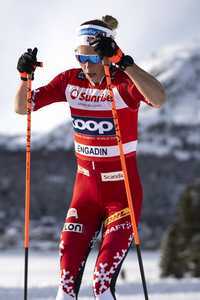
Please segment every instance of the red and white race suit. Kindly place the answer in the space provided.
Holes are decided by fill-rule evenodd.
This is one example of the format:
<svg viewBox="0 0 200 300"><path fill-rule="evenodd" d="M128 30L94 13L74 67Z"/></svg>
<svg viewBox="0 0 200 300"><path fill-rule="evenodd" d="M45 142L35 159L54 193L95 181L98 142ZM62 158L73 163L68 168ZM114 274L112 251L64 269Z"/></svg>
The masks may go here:
<svg viewBox="0 0 200 300"><path fill-rule="evenodd" d="M120 268L132 241L132 229L126 195L122 170L120 161L111 108L111 99L106 88L106 78L98 85L92 86L85 76L81 69L71 69L60 74L47 85L37 89L33 93L33 110L37 110L46 105L61 101L67 101L70 106L74 132L75 148L77 159L77 172L72 199L65 221L61 235L60 248L61 275L60 284L56 300L77 298L84 268L87 257L100 228L102 227L102 241L95 267L93 285L95 299L116 299L115 292L115 284ZM136 220L139 221L142 199L142 189L136 163L137 129L138 125L138 111L141 101L148 102L125 73L116 69L112 71L112 82L124 150L126 158L129 180L131 189Z"/></svg>

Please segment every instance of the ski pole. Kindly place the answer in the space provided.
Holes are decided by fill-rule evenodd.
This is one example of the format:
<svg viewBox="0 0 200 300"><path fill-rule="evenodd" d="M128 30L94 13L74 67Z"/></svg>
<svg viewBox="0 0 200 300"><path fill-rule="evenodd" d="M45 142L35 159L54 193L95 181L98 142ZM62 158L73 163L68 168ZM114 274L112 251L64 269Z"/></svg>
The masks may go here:
<svg viewBox="0 0 200 300"><path fill-rule="evenodd" d="M104 57L103 61L105 73L108 92L112 100L112 110L113 118L115 129L118 146L119 148L120 158L122 169L124 176L124 180L126 192L130 214L131 221L133 232L133 237L135 242L137 254L139 265L142 282L145 300L148 300L148 294L145 276L142 258L140 246L140 240L136 221L133 204L131 191L128 177L128 173L126 163L124 151L122 141L120 129L119 125L119 121L117 111L114 95L112 88L112 85L110 73L109 59Z"/></svg>
<svg viewBox="0 0 200 300"><path fill-rule="evenodd" d="M29 236L30 214L30 173L31 151L31 119L32 97L31 93L32 87L32 74L27 74L27 120L26 141L26 172L25 193L25 215L24 236L24 241L25 257L24 278L24 300L27 300L28 280L28 260L29 240Z"/></svg>
<svg viewBox="0 0 200 300"><path fill-rule="evenodd" d="M30 216L30 188L31 180L30 175L31 167L30 169L31 161L31 121L32 99L32 84L33 74L27 74L27 92L26 96L27 112L27 119L26 140L26 170L25 191L25 214L24 235L24 243L25 255L24 276L24 300L27 300L28 284L28 266L29 238ZM42 67L44 63L40 62L36 62L36 67Z"/></svg>

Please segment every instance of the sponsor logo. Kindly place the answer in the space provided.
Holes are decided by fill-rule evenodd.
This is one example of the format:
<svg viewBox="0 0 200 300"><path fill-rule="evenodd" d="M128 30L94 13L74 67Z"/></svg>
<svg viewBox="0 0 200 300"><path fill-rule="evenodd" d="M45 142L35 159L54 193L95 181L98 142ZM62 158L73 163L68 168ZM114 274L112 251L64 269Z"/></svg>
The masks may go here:
<svg viewBox="0 0 200 300"><path fill-rule="evenodd" d="M94 95L94 91L89 89L89 90L84 89L86 91L83 91L83 89L76 88L73 88L70 93L70 96L72 100L77 100L91 102L106 102L106 101L110 102L112 101L112 97L106 93L98 92L97 91Z"/></svg>
<svg viewBox="0 0 200 300"><path fill-rule="evenodd" d="M119 148L117 145L111 146L92 146L81 144L75 141L75 151L81 155L99 157L111 157L118 156L119 154ZM133 141L123 144L124 148L124 152L125 154L130 153L137 150L136 149L137 141Z"/></svg>
<svg viewBox="0 0 200 300"><path fill-rule="evenodd" d="M104 157L108 156L108 151L107 147L97 147L87 146L76 143L75 146L76 152L83 155L90 156L95 156Z"/></svg>
<svg viewBox="0 0 200 300"><path fill-rule="evenodd" d="M86 78L84 73L85 72L81 71L77 74L77 78L81 80L84 80Z"/></svg>
<svg viewBox="0 0 200 300"><path fill-rule="evenodd" d="M104 232L104 236L113 232L117 232L117 231L122 229L123 230L128 229L128 230L132 228L132 226L130 222L125 222L125 223L114 225L116 226L111 226L110 228L106 229L105 234Z"/></svg>
<svg viewBox="0 0 200 300"><path fill-rule="evenodd" d="M78 173L80 173L86 176L90 176L89 172L90 171L84 168L79 165L78 166Z"/></svg>
<svg viewBox="0 0 200 300"><path fill-rule="evenodd" d="M94 36L98 33L100 33L105 36L106 36L106 32L102 30L94 28L82 28L79 33L79 35L89 35Z"/></svg>
<svg viewBox="0 0 200 300"><path fill-rule="evenodd" d="M124 180L123 172L121 171L115 171L117 172L101 173L101 177L102 181L106 182L107 181L117 181Z"/></svg>
<svg viewBox="0 0 200 300"><path fill-rule="evenodd" d="M65 218L76 217L74 218L78 219L78 216L77 209L73 208L71 208L68 210L67 217Z"/></svg>
<svg viewBox="0 0 200 300"><path fill-rule="evenodd" d="M96 118L92 119L87 117L80 117L72 116L73 127L75 131L81 133L91 135L113 135L115 134L115 130L112 118L108 118L104 119L100 118Z"/></svg>
<svg viewBox="0 0 200 300"><path fill-rule="evenodd" d="M83 232L83 224L77 223L72 223L66 222L68 223L64 223L63 231L67 231L81 233Z"/></svg>
<svg viewBox="0 0 200 300"><path fill-rule="evenodd" d="M114 222L129 215L130 214L129 212L129 208L127 208L129 207L125 208L115 213L110 216L104 221L104 225L106 226L113 222Z"/></svg>
<svg viewBox="0 0 200 300"><path fill-rule="evenodd" d="M113 99L109 94L107 89L99 90L101 89L93 88L86 88L82 87L77 84L77 85L68 84L65 91L66 97L70 107L84 110L101 111L111 111L111 108ZM113 91L115 99L115 101L117 109L129 108L125 102L121 96L117 88L118 87L113 87Z"/></svg>
<svg viewBox="0 0 200 300"><path fill-rule="evenodd" d="M78 89L74 89L72 90L70 95L73 100L77 98L80 92Z"/></svg>

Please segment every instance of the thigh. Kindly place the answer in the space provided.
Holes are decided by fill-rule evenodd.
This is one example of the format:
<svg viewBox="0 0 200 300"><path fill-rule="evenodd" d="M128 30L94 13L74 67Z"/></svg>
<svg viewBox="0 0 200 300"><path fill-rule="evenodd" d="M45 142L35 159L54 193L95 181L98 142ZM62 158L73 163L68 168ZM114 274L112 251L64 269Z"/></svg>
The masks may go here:
<svg viewBox="0 0 200 300"><path fill-rule="evenodd" d="M71 244L76 245L84 244L89 242L91 238L99 227L101 223L103 218L103 214L102 207L98 201L97 196L98 192L96 183L94 178L83 175L84 174L77 173L76 180L74 186L73 194L69 209L66 216L64 225L62 233L64 242L69 248L72 248Z"/></svg>
<svg viewBox="0 0 200 300"><path fill-rule="evenodd" d="M88 178L83 177L79 174L77 177L75 185L71 204L66 216L64 225L61 233L60 250L61 279L61 285L64 291L72 295L77 295L79 288L85 263L93 242L97 235L101 226L102 216L101 207L97 205L96 200L92 192L92 188L88 191L90 185L88 182Z"/></svg>
<svg viewBox="0 0 200 300"><path fill-rule="evenodd" d="M106 179L104 177L100 182L102 193L102 200L104 204L105 208L105 217L111 216L116 212L118 212L129 206L128 205L127 194L126 192L125 183L122 176L121 178L119 175L121 171L120 168L122 166L118 166L118 172L115 166L114 172L104 173L102 174L109 174ZM142 204L143 192L141 183L137 168L137 165L135 159L129 158L127 165L128 176L131 195L136 221L138 224L140 217ZM114 175L119 177L113 179Z"/></svg>
<svg viewBox="0 0 200 300"><path fill-rule="evenodd" d="M76 273L81 265L83 265L91 248L96 237L100 229L101 224L101 220L99 216L99 213L95 207L94 208L92 214L87 214L87 210L83 206L80 208L79 206L72 203L72 205L69 209L67 214L61 235L60 247L61 265L66 268L70 268L70 270ZM90 205L90 211L93 209Z"/></svg>

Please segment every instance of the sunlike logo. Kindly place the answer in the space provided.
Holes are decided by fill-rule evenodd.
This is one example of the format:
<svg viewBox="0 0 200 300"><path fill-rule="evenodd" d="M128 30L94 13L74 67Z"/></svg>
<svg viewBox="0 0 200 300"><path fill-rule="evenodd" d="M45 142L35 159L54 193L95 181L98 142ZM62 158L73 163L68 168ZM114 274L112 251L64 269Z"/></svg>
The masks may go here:
<svg viewBox="0 0 200 300"><path fill-rule="evenodd" d="M79 92L79 90L78 89L74 89L72 90L70 95L73 100L77 98L78 98Z"/></svg>
<svg viewBox="0 0 200 300"><path fill-rule="evenodd" d="M106 93L99 92L93 93L91 93L91 90L83 89L73 88L70 93L70 96L72 100L77 100L89 102L107 102L112 102L112 97Z"/></svg>

